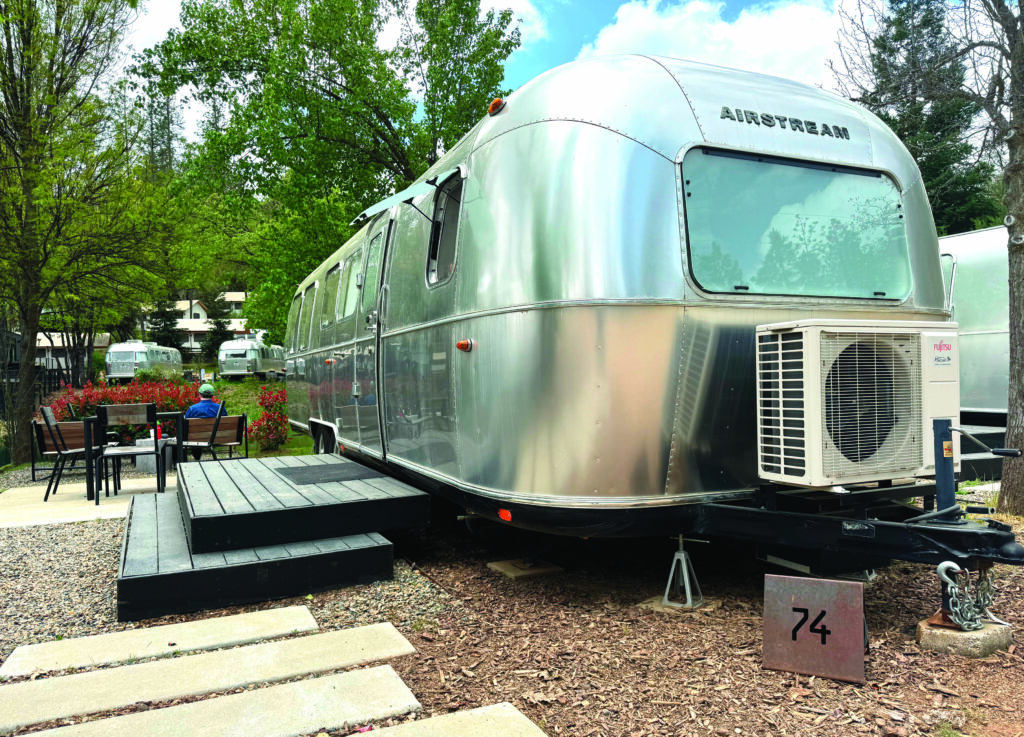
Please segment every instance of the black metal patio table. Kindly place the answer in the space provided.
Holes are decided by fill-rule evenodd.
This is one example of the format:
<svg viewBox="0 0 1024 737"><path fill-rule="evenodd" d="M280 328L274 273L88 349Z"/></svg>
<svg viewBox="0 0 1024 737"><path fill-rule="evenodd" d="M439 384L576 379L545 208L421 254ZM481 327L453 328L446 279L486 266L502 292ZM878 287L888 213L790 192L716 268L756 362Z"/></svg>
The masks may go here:
<svg viewBox="0 0 1024 737"><path fill-rule="evenodd" d="M86 484L87 500L94 501L97 506L99 503L100 495L94 465L95 461L94 455L91 451L93 429L97 421L96 415L83 419L84 426ZM175 437L181 437L183 430L183 412L161 412L157 414L157 420L175 420ZM181 443L175 443L175 462L180 464L183 460L183 451Z"/></svg>

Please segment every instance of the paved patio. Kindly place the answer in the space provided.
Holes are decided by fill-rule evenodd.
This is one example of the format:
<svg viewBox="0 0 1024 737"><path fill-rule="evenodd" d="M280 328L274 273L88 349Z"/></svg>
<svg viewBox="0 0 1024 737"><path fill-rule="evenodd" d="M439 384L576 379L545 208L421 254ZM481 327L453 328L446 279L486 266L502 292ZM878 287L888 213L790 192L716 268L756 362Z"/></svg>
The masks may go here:
<svg viewBox="0 0 1024 737"><path fill-rule="evenodd" d="M122 479L122 487L118 495L102 496L99 505L86 499L86 485L84 481L62 481L56 494L51 494L48 501L43 501L46 489L46 481L28 486L9 489L0 493L0 528L18 527L124 517L131 499L136 494L156 493L156 475ZM169 473L169 482L173 494L173 482Z"/></svg>

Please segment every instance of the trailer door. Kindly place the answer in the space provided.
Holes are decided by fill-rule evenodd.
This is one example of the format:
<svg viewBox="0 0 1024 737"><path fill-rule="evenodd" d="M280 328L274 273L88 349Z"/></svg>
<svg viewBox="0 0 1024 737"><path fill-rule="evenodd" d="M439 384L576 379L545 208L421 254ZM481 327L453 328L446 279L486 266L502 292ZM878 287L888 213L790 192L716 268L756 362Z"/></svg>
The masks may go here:
<svg viewBox="0 0 1024 737"><path fill-rule="evenodd" d="M391 223L389 219L383 217L371 230L364 263L359 302L359 315L356 325L355 380L353 388L362 451L376 457L383 457L383 445L378 403L377 357L379 353L380 313L381 290L384 258Z"/></svg>

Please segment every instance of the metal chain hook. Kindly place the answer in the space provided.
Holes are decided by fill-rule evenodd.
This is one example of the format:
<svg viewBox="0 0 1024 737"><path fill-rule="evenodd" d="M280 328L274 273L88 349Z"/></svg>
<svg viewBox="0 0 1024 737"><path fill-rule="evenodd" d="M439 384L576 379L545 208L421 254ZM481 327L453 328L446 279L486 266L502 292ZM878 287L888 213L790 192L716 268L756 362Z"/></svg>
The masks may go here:
<svg viewBox="0 0 1024 737"><path fill-rule="evenodd" d="M946 586L946 591L949 601L950 619L962 629L966 631L974 631L982 629L984 625L981 620L980 611L975 599L970 596L970 581L968 572L959 568L955 563L947 561L940 564L937 569L937 573L940 579ZM979 590L979 604L981 594Z"/></svg>

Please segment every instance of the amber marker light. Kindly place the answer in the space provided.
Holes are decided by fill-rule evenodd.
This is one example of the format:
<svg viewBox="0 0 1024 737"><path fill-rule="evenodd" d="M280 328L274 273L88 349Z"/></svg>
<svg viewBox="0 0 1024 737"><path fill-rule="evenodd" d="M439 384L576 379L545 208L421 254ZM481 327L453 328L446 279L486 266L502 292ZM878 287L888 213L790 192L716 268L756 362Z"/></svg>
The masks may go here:
<svg viewBox="0 0 1024 737"><path fill-rule="evenodd" d="M498 515L500 519L506 522L510 522L512 516L510 510L506 509L499 509Z"/></svg>
<svg viewBox="0 0 1024 737"><path fill-rule="evenodd" d="M456 344L457 349L464 352L470 352L474 349L475 341L468 339L462 339L464 340L459 340Z"/></svg>
<svg viewBox="0 0 1024 737"><path fill-rule="evenodd" d="M488 107L487 111L489 116L493 116L500 112L504 107L505 107L506 103L502 98L498 97L493 100Z"/></svg>

